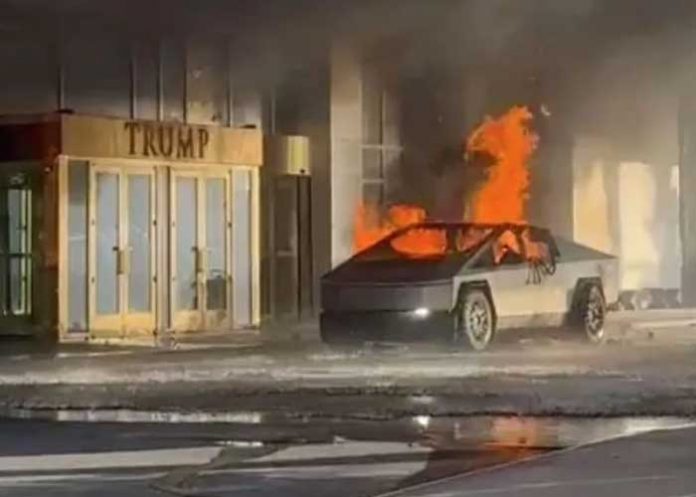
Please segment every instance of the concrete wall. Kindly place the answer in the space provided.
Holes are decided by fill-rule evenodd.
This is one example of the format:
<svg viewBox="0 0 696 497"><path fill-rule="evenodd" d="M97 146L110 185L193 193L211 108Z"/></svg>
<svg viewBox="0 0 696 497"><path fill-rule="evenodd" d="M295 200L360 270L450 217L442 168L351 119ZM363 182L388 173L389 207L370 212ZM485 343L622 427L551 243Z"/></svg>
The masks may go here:
<svg viewBox="0 0 696 497"><path fill-rule="evenodd" d="M619 164L618 177L619 220L621 289L668 288L680 288L681 252L680 248L679 221L678 166L664 167L641 163L624 162Z"/></svg>
<svg viewBox="0 0 696 497"><path fill-rule="evenodd" d="M602 139L577 137L573 151L573 193L572 197L573 215L573 240L605 252L618 255L620 251L619 229L617 169L616 164L610 161L606 154L607 145Z"/></svg>
<svg viewBox="0 0 696 497"><path fill-rule="evenodd" d="M569 85L566 97L573 104L567 119L573 132L573 234L578 241L618 255L621 261L621 285L623 290L651 288L679 288L681 263L679 223L678 163L679 157L678 106L684 83L684 40L674 33L658 36L646 36L623 40L598 58L597 62L588 66L575 77L580 82Z"/></svg>
<svg viewBox="0 0 696 497"><path fill-rule="evenodd" d="M638 162L616 162L609 154L612 146L602 139L578 138L575 145L573 170L574 174L573 196L574 218L574 237L576 241L618 256L620 261L620 290L636 290L652 288L676 289L681 287L681 257L679 229L678 165L663 166Z"/></svg>

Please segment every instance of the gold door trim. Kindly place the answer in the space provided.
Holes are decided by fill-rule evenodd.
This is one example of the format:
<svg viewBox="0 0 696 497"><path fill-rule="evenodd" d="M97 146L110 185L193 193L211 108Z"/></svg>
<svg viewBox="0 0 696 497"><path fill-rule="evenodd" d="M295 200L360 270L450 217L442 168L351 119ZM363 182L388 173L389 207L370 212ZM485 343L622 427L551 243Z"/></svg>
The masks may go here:
<svg viewBox="0 0 696 497"><path fill-rule="evenodd" d="M196 231L195 235L197 251L200 247L200 216L201 201L199 189L198 173L191 171L172 170L170 178L170 244L170 280L169 289L171 297L170 315L170 321L174 330L179 332L186 331L195 331L203 328L203 318L201 308L200 278L197 268L195 280L196 288L196 309L190 310L177 310L178 304L178 297L177 284L179 276L177 270L177 242L178 228L177 207L178 203L177 186L177 178L190 178L194 180L196 196Z"/></svg>
<svg viewBox="0 0 696 497"><path fill-rule="evenodd" d="M156 231L156 196L154 168L147 166L119 166L101 163L92 163L89 170L88 241L88 324L91 336L97 338L119 338L135 334L151 334L155 331L157 302L156 293L156 248L157 244ZM128 309L128 233L129 226L128 207L128 178L133 175L149 176L151 220L149 224L150 238L150 311L131 314ZM96 265L97 235L97 179L99 173L115 175L118 179L118 247L113 248L117 251L117 276L118 308L114 314L103 315L97 314L97 269Z"/></svg>
<svg viewBox="0 0 696 497"><path fill-rule="evenodd" d="M174 331L179 332L196 331L229 327L231 322L231 252L230 179L226 169L222 168L202 171L178 168L172 168L170 179L170 272L169 290L171 295L170 318ZM178 228L177 209L177 178L189 178L195 180L196 202L196 275L197 307L192 310L177 310L177 283L179 275L177 273L177 232ZM226 305L224 309L211 311L207 309L207 286L206 281L207 269L207 225L206 202L207 194L206 187L208 179L219 179L224 182L225 240Z"/></svg>

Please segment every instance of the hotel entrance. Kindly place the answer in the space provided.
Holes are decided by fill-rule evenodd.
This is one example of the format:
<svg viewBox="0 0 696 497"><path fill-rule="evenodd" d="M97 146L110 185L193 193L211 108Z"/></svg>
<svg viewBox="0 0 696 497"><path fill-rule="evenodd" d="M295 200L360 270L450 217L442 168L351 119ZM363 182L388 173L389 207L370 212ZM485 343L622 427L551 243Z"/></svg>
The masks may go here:
<svg viewBox="0 0 696 497"><path fill-rule="evenodd" d="M53 114L11 124L0 120L0 143L13 144L13 148L0 149L5 170L0 170L0 324L13 322L13 328L54 330L62 341L132 339L156 340L158 336L174 333L210 331L225 332L256 327L260 321L260 287L259 170L262 163L262 134L257 130L90 117L70 114Z"/></svg>

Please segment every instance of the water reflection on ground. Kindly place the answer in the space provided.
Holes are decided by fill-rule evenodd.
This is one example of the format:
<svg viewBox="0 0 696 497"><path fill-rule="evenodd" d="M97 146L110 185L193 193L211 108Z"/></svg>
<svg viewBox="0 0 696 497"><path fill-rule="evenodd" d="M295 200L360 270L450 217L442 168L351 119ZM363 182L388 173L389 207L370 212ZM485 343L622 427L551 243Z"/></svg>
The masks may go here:
<svg viewBox="0 0 696 497"><path fill-rule="evenodd" d="M10 435L0 460L0 492L4 478L17 479L16 475L4 475L8 468L31 480L35 461L41 462L40 478L49 495L79 495L83 484L82 471L88 472L93 483L100 481L102 470L107 480L116 471L129 474L139 468L162 467L162 472L152 476L146 487L187 495L225 496L278 495L354 497L375 495L451 476L513 462L564 448L652 430L674 428L691 424L690 420L678 418L588 418L481 416L461 418L420 416L388 421L372 421L310 418L299 420L259 414L252 417L217 417L213 420L192 414L178 417L135 415L111 412L112 422L104 423L105 414L85 416L82 422L75 422L76 413L54 417L73 421L20 420L6 423L5 433ZM65 452L71 449L67 440L84 440L70 457L70 468L66 466ZM33 495L25 484L12 484L11 495ZM23 442L30 434L33 442L28 449ZM197 454L202 454L202 460L193 463ZM25 447L12 453L12 446ZM115 461L122 461L123 467L115 467Z"/></svg>

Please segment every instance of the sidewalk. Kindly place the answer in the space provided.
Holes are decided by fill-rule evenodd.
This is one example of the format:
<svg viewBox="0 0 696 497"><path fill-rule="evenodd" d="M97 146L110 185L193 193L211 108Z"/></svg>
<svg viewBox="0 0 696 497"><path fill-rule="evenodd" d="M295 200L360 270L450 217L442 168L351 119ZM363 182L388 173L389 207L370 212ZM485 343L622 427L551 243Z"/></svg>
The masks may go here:
<svg viewBox="0 0 696 497"><path fill-rule="evenodd" d="M628 495L637 497L690 496L696 494L696 472L693 467L696 456L696 428L660 431L583 446L578 448L549 454L523 462L454 477L387 494L391 497L434 497L462 495L471 496L492 496L496 495L542 497L608 496Z"/></svg>

